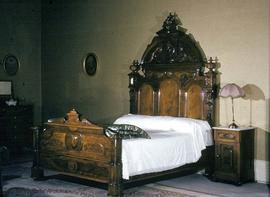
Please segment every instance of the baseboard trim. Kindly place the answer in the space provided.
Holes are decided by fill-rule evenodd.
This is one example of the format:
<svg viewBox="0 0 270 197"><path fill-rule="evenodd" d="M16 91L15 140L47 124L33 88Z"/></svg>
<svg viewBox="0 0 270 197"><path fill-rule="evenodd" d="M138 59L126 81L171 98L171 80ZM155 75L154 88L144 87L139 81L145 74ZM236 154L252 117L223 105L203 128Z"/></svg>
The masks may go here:
<svg viewBox="0 0 270 197"><path fill-rule="evenodd" d="M259 183L269 184L270 182L270 173L269 169L270 167L270 163L269 161L261 160L255 160L254 163L255 176L255 180Z"/></svg>

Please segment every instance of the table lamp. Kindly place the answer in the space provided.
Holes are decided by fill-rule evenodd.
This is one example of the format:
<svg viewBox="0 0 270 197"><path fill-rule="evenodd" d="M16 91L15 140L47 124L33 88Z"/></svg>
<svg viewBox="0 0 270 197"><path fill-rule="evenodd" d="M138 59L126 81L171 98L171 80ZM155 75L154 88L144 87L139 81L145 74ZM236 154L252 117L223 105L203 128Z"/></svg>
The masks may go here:
<svg viewBox="0 0 270 197"><path fill-rule="evenodd" d="M245 96L245 94L242 88L241 88L237 85L233 83L228 83L230 84L226 84L221 90L220 89L219 96L227 98L227 97L231 97L232 103L232 113L233 117L232 122L229 126L229 128L236 128L239 126L237 125L236 125L234 117L234 104L233 100L236 98L243 97Z"/></svg>

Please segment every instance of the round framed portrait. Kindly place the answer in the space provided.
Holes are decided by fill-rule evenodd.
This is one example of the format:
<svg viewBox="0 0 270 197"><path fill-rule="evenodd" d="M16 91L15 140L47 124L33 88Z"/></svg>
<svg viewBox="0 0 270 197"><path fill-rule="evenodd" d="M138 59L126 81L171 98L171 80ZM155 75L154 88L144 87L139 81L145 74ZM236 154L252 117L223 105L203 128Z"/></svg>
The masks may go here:
<svg viewBox="0 0 270 197"><path fill-rule="evenodd" d="M86 74L90 76L96 75L95 74L97 70L98 63L97 56L96 57L95 53L88 53L84 59L83 62L83 69Z"/></svg>
<svg viewBox="0 0 270 197"><path fill-rule="evenodd" d="M20 65L19 61L15 55L9 54L10 55L6 55L3 61L3 64L5 72L10 76L16 75L17 71L18 72Z"/></svg>

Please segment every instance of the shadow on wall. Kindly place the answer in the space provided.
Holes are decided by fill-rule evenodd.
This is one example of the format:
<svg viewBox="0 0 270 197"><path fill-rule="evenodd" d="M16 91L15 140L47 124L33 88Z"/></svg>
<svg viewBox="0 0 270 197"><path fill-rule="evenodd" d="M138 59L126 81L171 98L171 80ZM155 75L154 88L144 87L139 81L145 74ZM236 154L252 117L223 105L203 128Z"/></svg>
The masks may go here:
<svg viewBox="0 0 270 197"><path fill-rule="evenodd" d="M250 106L249 123L250 127L252 125L253 121L252 113L253 107L253 102L256 101L261 100L265 100L265 96L263 92L260 88L255 85L251 84L248 84L242 87L243 91L244 89L245 95L243 98L246 100L249 100Z"/></svg>
<svg viewBox="0 0 270 197"><path fill-rule="evenodd" d="M253 102L256 101L262 100L266 100L264 93L260 88L253 84L248 84L244 86L241 88L245 91L245 95L244 99L249 101L250 106L249 123L250 126L254 125L253 118L252 113L253 115ZM265 144L265 153L264 157L266 161L265 166L266 173L265 176L265 181L268 181L269 184L270 176L270 170L269 172L270 166L270 161L269 163L270 157L270 149L269 145L270 139L270 135L269 131L259 128L257 129L256 130L256 135L255 140L258 144L257 138L258 140L259 135L261 136L260 139L263 139L261 138L263 135L265 140L264 142L258 142L261 144ZM266 108L266 112L268 117L265 119L269 120L268 125L268 130L269 128L270 117L269 113L270 101L269 98L267 104ZM260 133L262 134L259 134L262 130L264 134Z"/></svg>
<svg viewBox="0 0 270 197"><path fill-rule="evenodd" d="M268 172L267 177L269 190L270 192L270 99L268 99L267 106L268 112L267 110L268 120L268 134L267 132L268 136L267 134L268 138L266 140L266 145L267 143L266 149L267 149L266 153L266 157L268 161Z"/></svg>
<svg viewBox="0 0 270 197"><path fill-rule="evenodd" d="M268 176L267 174L268 178L268 187L270 191L270 100L269 98L267 104L268 114L267 112L268 116L268 139L267 139L268 141L267 146L268 144L267 149L269 151L266 151L266 158L268 158Z"/></svg>

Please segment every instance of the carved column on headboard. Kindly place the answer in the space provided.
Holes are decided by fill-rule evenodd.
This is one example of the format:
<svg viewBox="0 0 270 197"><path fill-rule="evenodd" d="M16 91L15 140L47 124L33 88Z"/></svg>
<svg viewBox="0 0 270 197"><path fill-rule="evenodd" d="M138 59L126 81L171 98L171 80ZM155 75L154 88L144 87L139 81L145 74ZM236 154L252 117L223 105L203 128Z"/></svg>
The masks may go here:
<svg viewBox="0 0 270 197"><path fill-rule="evenodd" d="M217 82L217 75L216 68L217 70L218 61L216 57L214 61L211 56L210 58L206 64L205 63L205 67L209 70L205 73L206 77L206 81L207 97L207 102L208 108L207 119L211 126L213 126L215 123L215 100L217 96L218 87Z"/></svg>
<svg viewBox="0 0 270 197"><path fill-rule="evenodd" d="M129 85L130 103L130 113L135 114L137 113L137 108L138 98L137 91L138 93L139 81L141 80L139 80L142 76L138 73L140 69L140 65L138 61L139 60L134 60L131 66L130 67L131 73L128 74L129 78Z"/></svg>

